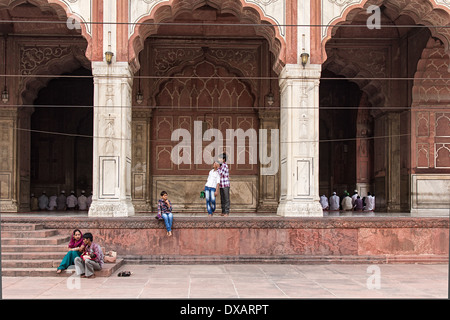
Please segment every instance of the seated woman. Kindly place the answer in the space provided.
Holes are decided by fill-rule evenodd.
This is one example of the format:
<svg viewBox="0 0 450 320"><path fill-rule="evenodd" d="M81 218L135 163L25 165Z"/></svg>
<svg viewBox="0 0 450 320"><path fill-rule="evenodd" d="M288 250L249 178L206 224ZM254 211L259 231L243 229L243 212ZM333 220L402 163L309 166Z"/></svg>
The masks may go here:
<svg viewBox="0 0 450 320"><path fill-rule="evenodd" d="M63 269L64 270L67 269L69 266L74 264L74 260L75 258L80 256L82 251L83 251L85 246L83 242L83 239L82 234L80 230L77 229L73 231L68 247L69 247L69 251L68 252L63 259L60 265L57 269L57 274L61 273Z"/></svg>

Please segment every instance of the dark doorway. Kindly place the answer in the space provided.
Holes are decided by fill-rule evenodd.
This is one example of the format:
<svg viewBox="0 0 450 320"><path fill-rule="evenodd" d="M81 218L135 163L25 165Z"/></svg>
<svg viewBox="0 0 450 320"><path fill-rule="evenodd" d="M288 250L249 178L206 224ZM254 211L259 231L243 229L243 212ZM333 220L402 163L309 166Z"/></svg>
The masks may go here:
<svg viewBox="0 0 450 320"><path fill-rule="evenodd" d="M320 125L319 134L320 138L319 161L319 175L320 179L319 190L320 194L324 194L329 197L334 191L340 195L345 189L350 192L354 190L356 185L356 128L358 109L362 93L357 85L326 70L324 70L322 74L323 79L320 85Z"/></svg>
<svg viewBox="0 0 450 320"><path fill-rule="evenodd" d="M79 195L82 189L89 193L92 189L93 127L93 84L91 71L84 68L80 68L71 73L50 81L39 93L34 103L35 110L31 118L31 192L38 195L46 190L47 195L58 194L63 190L67 192L74 191Z"/></svg>

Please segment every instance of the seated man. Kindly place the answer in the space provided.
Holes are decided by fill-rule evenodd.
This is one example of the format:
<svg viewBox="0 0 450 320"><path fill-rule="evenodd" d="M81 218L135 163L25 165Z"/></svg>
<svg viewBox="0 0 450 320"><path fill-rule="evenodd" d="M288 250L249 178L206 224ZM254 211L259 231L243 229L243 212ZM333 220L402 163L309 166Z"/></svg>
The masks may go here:
<svg viewBox="0 0 450 320"><path fill-rule="evenodd" d="M93 237L91 233L85 233L83 236L83 241L85 248L80 257L75 258L74 262L77 275L81 275L86 278L95 278L94 271L98 271L102 269L104 262L104 255L101 248L97 243L93 243Z"/></svg>

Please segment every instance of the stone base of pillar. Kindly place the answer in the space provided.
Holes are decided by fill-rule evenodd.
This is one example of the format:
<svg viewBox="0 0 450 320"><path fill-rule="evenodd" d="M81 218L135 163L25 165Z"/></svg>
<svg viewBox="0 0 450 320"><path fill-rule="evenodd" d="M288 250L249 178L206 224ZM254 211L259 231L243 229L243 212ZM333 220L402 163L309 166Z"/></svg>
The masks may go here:
<svg viewBox="0 0 450 320"><path fill-rule="evenodd" d="M19 212L19 208L18 207L17 202L10 200L1 200L0 203L0 212L7 212L14 213Z"/></svg>
<svg viewBox="0 0 450 320"><path fill-rule="evenodd" d="M88 213L89 217L123 217L134 216L135 212L134 208L130 200L120 201L116 201L96 200L98 201L93 201L91 205Z"/></svg>
<svg viewBox="0 0 450 320"><path fill-rule="evenodd" d="M281 216L290 217L323 217L323 211L321 206L319 202L313 201L308 202L295 200L289 200L281 201L278 207L277 211L277 215Z"/></svg>

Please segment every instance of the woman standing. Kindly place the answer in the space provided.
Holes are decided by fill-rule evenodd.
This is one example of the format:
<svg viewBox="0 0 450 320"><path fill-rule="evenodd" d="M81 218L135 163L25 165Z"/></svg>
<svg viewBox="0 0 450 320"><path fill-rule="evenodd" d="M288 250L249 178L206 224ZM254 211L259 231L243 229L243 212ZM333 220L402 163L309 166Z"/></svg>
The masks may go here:
<svg viewBox="0 0 450 320"><path fill-rule="evenodd" d="M217 198L220 182L220 176L218 172L218 168L220 167L220 163L216 160L213 164L213 169L210 170L205 187L205 192L206 204L209 217L212 217L215 211L216 207L216 196Z"/></svg>
<svg viewBox="0 0 450 320"><path fill-rule="evenodd" d="M83 251L85 246L83 242L83 239L82 234L80 230L77 229L73 231L68 247L70 249L63 259L60 265L57 269L57 274L61 273L63 269L64 270L67 269L69 266L74 264L74 260L75 258L80 256L82 251Z"/></svg>
<svg viewBox="0 0 450 320"><path fill-rule="evenodd" d="M168 195L166 191L162 191L160 195L161 195L161 197L158 202L158 215L162 217L165 223L166 228L167 230L167 234L168 236L172 236L172 230L171 232L173 220L172 207L170 200L168 200Z"/></svg>

